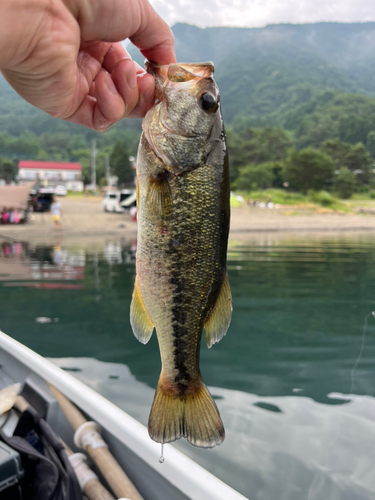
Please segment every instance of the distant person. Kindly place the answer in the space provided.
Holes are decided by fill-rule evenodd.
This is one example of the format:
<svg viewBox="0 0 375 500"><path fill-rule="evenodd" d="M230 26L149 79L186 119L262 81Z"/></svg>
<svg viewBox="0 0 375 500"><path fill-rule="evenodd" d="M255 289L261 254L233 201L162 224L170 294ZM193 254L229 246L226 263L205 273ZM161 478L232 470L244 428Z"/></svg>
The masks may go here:
<svg viewBox="0 0 375 500"><path fill-rule="evenodd" d="M1 215L1 220L2 224L8 224L9 222L9 213L7 209L5 208L4 208Z"/></svg>
<svg viewBox="0 0 375 500"><path fill-rule="evenodd" d="M59 201L54 197L53 202L50 207L50 210L52 214L52 219L56 228L58 228L61 227L60 217L62 216L62 207Z"/></svg>
<svg viewBox="0 0 375 500"><path fill-rule="evenodd" d="M20 215L18 209L15 209L14 212L14 222L15 224L19 224L20 222Z"/></svg>
<svg viewBox="0 0 375 500"><path fill-rule="evenodd" d="M271 198L268 198L267 203L267 208L272 209L273 209L274 205L274 204L271 200Z"/></svg>
<svg viewBox="0 0 375 500"><path fill-rule="evenodd" d="M137 210L136 206L132 206L130 210L130 214L131 220L136 222L137 220Z"/></svg>
<svg viewBox="0 0 375 500"><path fill-rule="evenodd" d="M9 214L9 224L14 224L15 220L14 211L13 209L10 209Z"/></svg>
<svg viewBox="0 0 375 500"><path fill-rule="evenodd" d="M143 117L153 104L155 87L154 78L133 62L121 42L128 38L142 52L143 56L154 63L167 64L176 62L173 35L169 27L153 9L147 0L83 0L65 1L25 0L0 0L0 70L7 81L24 99L53 116L101 131L105 130L124 117Z"/></svg>

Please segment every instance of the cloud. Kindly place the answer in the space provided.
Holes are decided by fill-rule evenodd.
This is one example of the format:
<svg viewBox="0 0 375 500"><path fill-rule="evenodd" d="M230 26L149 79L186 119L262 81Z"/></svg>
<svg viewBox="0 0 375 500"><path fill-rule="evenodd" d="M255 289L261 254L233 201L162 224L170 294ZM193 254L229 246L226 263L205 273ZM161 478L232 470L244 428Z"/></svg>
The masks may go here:
<svg viewBox="0 0 375 500"><path fill-rule="evenodd" d="M150 0L155 9L171 27L175 22L183 22L203 27L216 26L260 27L268 24L289 23L311 23L323 21L354 22L375 21L375 0L369 0L315 0L242 0L185 0Z"/></svg>

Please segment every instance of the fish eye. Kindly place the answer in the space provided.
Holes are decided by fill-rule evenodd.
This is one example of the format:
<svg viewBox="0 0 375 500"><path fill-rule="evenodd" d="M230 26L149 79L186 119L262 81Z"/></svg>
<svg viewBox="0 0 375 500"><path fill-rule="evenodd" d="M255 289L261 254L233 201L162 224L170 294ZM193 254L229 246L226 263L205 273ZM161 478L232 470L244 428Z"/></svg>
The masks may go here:
<svg viewBox="0 0 375 500"><path fill-rule="evenodd" d="M214 95L209 92L205 92L204 94L203 92L199 98L200 105L203 110L209 112L213 113L217 111L218 107L218 103L217 103L215 98Z"/></svg>

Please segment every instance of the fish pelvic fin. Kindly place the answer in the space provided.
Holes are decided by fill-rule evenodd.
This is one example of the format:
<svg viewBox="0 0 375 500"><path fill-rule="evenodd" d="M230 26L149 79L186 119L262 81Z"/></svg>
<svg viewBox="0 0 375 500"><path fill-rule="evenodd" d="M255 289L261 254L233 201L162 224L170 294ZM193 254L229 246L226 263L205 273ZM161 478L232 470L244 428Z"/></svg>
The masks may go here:
<svg viewBox="0 0 375 500"><path fill-rule="evenodd" d="M154 325L147 312L144 305L139 289L137 280L136 278L135 282L131 305L130 310L130 322L135 336L141 343L146 344L151 338L154 327Z"/></svg>
<svg viewBox="0 0 375 500"><path fill-rule="evenodd" d="M220 292L212 312L204 324L206 341L207 347L210 348L215 343L219 342L227 332L230 324L232 312L232 299L228 276L226 271Z"/></svg>
<svg viewBox="0 0 375 500"><path fill-rule="evenodd" d="M177 384L164 383L161 376L156 390L148 424L150 438L159 443L167 443L185 437L194 447L211 448L222 443L225 437L225 430L217 406L201 378L194 383L194 387L188 387L183 396L179 391Z"/></svg>

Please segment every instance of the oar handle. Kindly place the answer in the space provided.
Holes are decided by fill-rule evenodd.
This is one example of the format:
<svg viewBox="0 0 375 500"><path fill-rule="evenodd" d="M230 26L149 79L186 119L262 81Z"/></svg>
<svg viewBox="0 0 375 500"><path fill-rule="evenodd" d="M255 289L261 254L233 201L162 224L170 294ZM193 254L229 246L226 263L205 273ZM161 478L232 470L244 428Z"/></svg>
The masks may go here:
<svg viewBox="0 0 375 500"><path fill-rule="evenodd" d="M87 452L94 461L108 484L117 498L125 498L131 500L144 500L131 481L122 469L109 450L100 436L94 442L89 439L86 440L84 435L80 434L80 444L85 448ZM88 433L93 432L92 426L87 421L80 411L59 391L54 386L49 386L51 391L55 397L74 430L80 432L80 428L84 428L88 426ZM98 435L99 425L95 428Z"/></svg>

